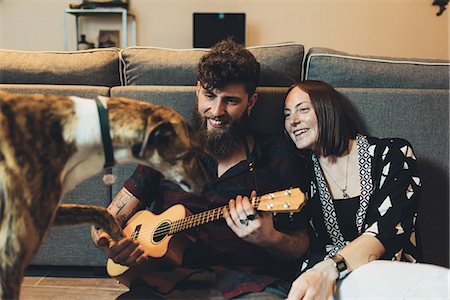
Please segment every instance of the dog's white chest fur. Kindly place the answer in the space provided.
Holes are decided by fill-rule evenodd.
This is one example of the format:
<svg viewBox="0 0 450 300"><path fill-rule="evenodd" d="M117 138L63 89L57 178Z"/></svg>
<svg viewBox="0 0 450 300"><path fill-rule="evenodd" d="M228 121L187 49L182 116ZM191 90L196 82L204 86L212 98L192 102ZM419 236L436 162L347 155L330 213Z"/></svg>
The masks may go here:
<svg viewBox="0 0 450 300"><path fill-rule="evenodd" d="M78 97L70 97L74 103L76 113L75 117L76 124L74 132L65 134L66 141L70 142L74 141L76 145L77 149L76 153L70 158L66 164L62 173L63 191L67 192L73 189L79 183L102 170L104 159L101 138L101 134L99 118L97 107L95 101Z"/></svg>

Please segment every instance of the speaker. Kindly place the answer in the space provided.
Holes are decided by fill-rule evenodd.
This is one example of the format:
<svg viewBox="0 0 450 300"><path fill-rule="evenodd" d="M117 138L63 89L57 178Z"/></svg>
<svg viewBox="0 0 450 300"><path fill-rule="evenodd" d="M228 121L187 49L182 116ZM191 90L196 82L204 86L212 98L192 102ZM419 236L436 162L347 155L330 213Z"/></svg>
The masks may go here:
<svg viewBox="0 0 450 300"><path fill-rule="evenodd" d="M193 48L209 48L219 41L226 38L233 37L235 41L245 46L245 34L246 30L245 13L193 13Z"/></svg>

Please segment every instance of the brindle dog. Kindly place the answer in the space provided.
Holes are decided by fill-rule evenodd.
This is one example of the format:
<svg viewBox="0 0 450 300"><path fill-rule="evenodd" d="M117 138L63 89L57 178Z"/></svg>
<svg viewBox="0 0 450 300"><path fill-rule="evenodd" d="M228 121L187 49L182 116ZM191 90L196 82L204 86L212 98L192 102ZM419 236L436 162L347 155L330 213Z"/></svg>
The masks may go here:
<svg viewBox="0 0 450 300"><path fill-rule="evenodd" d="M95 101L81 98L39 94L27 95L0 92L0 299L18 299L25 269L32 259L53 221L59 224L74 224L89 222L104 228L117 240L124 236L113 218L103 207L74 205L60 205L60 201L64 193L72 189L83 180L102 171L105 160L98 111ZM172 109L135 100L120 98L108 98L102 97L102 101L108 108L111 139L116 163L120 164L132 162L144 164L153 167L184 188L196 192L201 190L206 181L206 176L195 155L197 144L193 141L190 128L185 120Z"/></svg>

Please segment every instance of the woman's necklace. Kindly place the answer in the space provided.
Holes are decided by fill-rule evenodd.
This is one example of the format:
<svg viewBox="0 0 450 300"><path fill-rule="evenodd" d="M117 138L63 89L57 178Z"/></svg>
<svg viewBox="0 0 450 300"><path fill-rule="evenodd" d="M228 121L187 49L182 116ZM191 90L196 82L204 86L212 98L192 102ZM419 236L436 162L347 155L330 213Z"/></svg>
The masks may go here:
<svg viewBox="0 0 450 300"><path fill-rule="evenodd" d="M345 187L343 188L341 187L332 175L327 169L324 164L321 164L321 165L323 169L329 176L336 185L341 191L344 199L346 199L350 198L348 194L347 195L347 190L348 184L347 186L348 180L347 182L348 176L348 172L349 158L350 154L348 154L347 159L346 171L345 182Z"/></svg>

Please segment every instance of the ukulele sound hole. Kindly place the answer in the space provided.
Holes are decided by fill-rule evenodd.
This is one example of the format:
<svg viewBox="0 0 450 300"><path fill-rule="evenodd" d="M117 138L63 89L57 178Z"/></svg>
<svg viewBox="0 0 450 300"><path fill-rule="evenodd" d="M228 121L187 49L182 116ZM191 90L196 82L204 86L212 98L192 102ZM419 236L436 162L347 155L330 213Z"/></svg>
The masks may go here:
<svg viewBox="0 0 450 300"><path fill-rule="evenodd" d="M162 241L168 234L170 229L170 222L164 222L160 224L159 225L156 229L153 236L153 241L154 243L158 243Z"/></svg>

